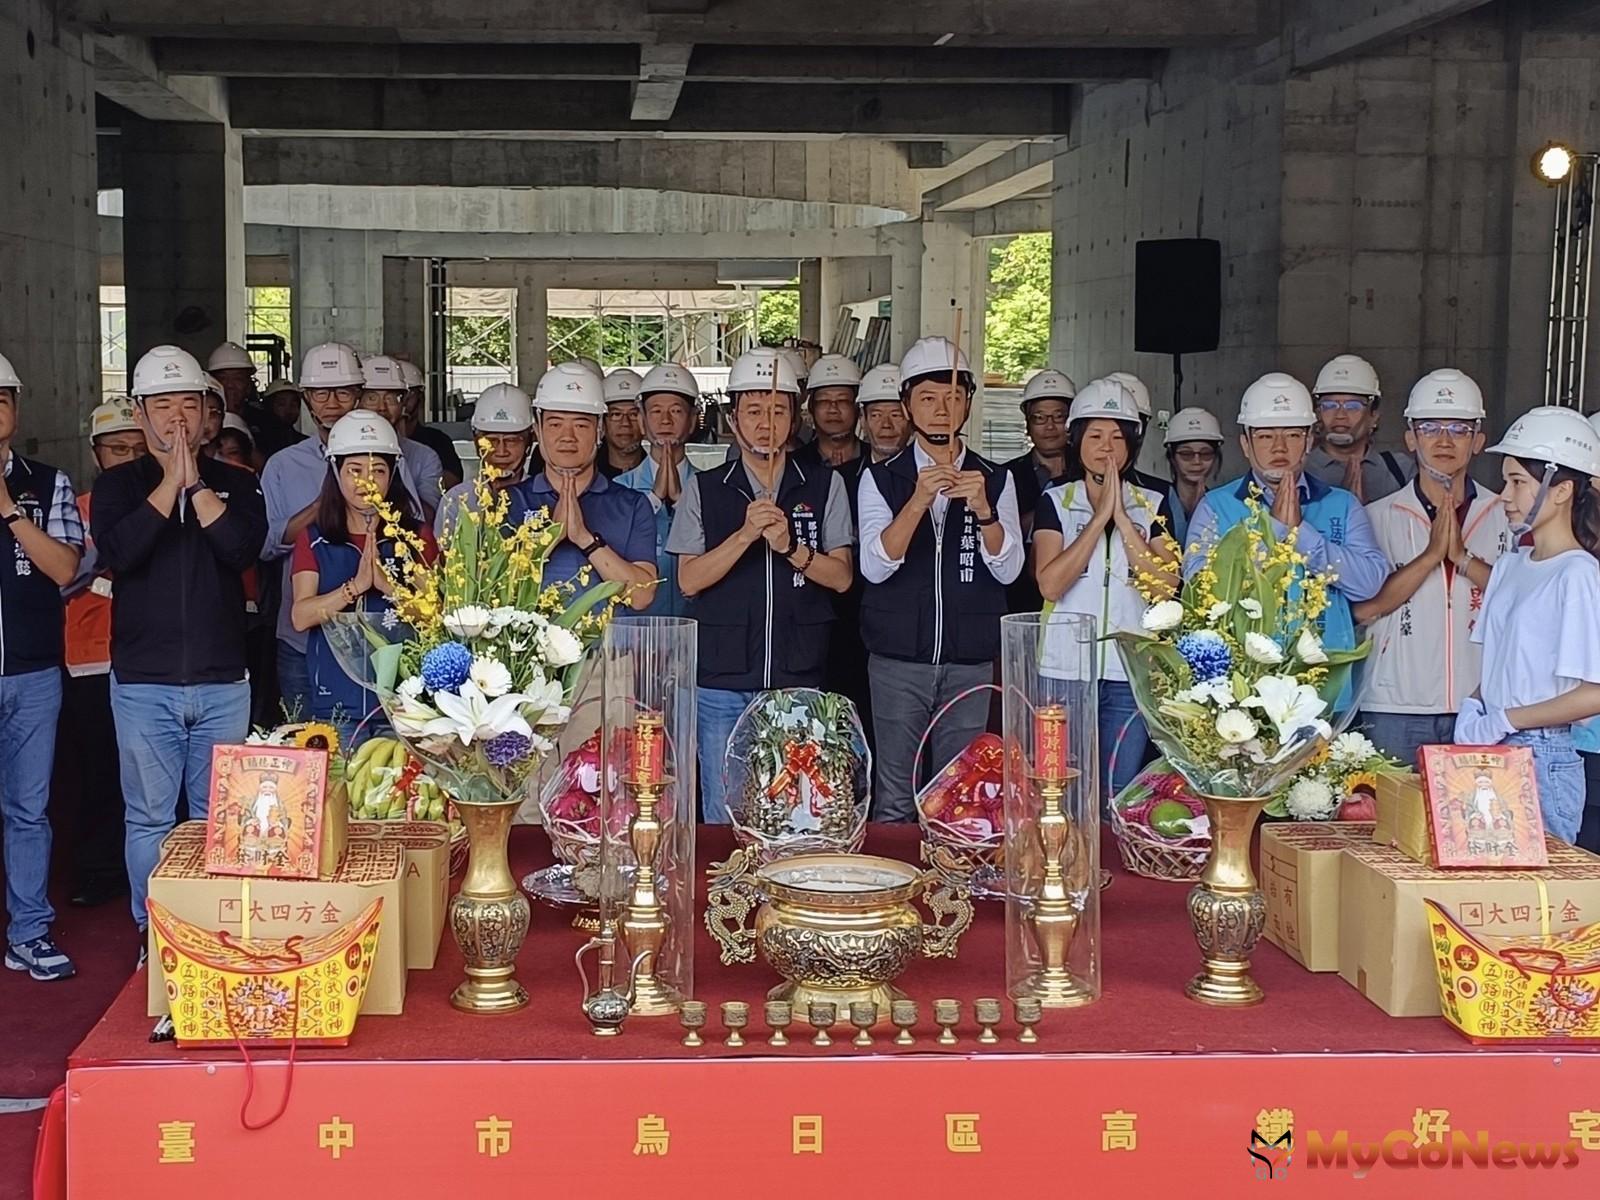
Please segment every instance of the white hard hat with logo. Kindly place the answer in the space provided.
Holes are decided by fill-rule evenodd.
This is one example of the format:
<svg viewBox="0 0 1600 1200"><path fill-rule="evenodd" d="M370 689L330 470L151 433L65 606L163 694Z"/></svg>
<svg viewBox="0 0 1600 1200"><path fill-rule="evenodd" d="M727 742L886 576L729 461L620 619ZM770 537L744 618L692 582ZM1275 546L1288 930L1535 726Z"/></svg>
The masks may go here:
<svg viewBox="0 0 1600 1200"><path fill-rule="evenodd" d="M256 365L247 350L236 342L224 341L211 352L205 368L212 373L222 370L246 370L253 374L256 370Z"/></svg>
<svg viewBox="0 0 1600 1200"><path fill-rule="evenodd" d="M365 383L362 366L354 349L344 343L329 342L313 347L304 357L299 384L302 389L361 387Z"/></svg>
<svg viewBox="0 0 1600 1200"><path fill-rule="evenodd" d="M1136 408L1141 417L1148 418L1153 412L1151 397L1148 387L1137 375L1123 371L1115 371L1105 377L1123 385L1134 397Z"/></svg>
<svg viewBox="0 0 1600 1200"><path fill-rule="evenodd" d="M837 354L825 354L818 358L811 367L806 379L806 388L808 392L827 387L847 387L858 390L862 381L862 374L858 365L850 358Z"/></svg>
<svg viewBox="0 0 1600 1200"><path fill-rule="evenodd" d="M1426 374L1412 387L1404 413L1405 420L1412 421L1433 418L1454 418L1480 421L1486 419L1486 410L1481 388L1469 377L1454 368L1440 368Z"/></svg>
<svg viewBox="0 0 1600 1200"><path fill-rule="evenodd" d="M965 378L958 380L970 388L974 381L966 354L944 337L930 336L918 340L907 350L901 361L900 368L903 388L926 378L941 376L948 379L952 369Z"/></svg>
<svg viewBox="0 0 1600 1200"><path fill-rule="evenodd" d="M1511 456L1523 461L1552 463L1591 476L1600 476L1600 431L1574 409L1557 406L1545 406L1532 409L1518 418L1497 444L1490 447L1487 452Z"/></svg>
<svg viewBox="0 0 1600 1200"><path fill-rule="evenodd" d="M20 391L23 385L15 369L11 363L4 355L0 355L0 388L11 389L15 391Z"/></svg>
<svg viewBox="0 0 1600 1200"><path fill-rule="evenodd" d="M131 402L126 397L114 397L93 408L90 417L90 434L91 440L103 435L119 432L140 430Z"/></svg>
<svg viewBox="0 0 1600 1200"><path fill-rule="evenodd" d="M1193 441L1206 441L1221 444L1225 439L1215 416L1205 409L1198 407L1187 407L1174 414L1168 424L1163 441L1164 445L1171 445Z"/></svg>
<svg viewBox="0 0 1600 1200"><path fill-rule="evenodd" d="M674 363L666 363L652 368L643 378L639 390L642 398L660 392L676 394L696 403L700 395L699 385L691 372L681 365Z"/></svg>
<svg viewBox="0 0 1600 1200"><path fill-rule="evenodd" d="M556 365L546 372L536 386L534 406L541 413L555 412L585 414L603 418L606 409L602 380L588 368L577 362L565 362Z"/></svg>
<svg viewBox="0 0 1600 1200"><path fill-rule="evenodd" d="M1140 417L1133 392L1124 383L1109 377L1089 381L1076 395L1069 410L1068 427L1080 421L1098 418L1138 423Z"/></svg>
<svg viewBox="0 0 1600 1200"><path fill-rule="evenodd" d="M1024 411L1035 401L1045 399L1055 399L1071 402L1079 392L1073 380L1062 371L1051 369L1037 371L1025 384L1022 393L1020 404Z"/></svg>
<svg viewBox="0 0 1600 1200"><path fill-rule="evenodd" d="M484 433L522 433L530 429L533 423L531 400L526 392L509 383L498 383L487 388L477 397L470 425L474 431Z"/></svg>
<svg viewBox="0 0 1600 1200"><path fill-rule="evenodd" d="M131 379L130 393L136 400L162 394L193 393L204 394L211 386L197 360L187 352L174 345L159 345L145 353L136 363Z"/></svg>
<svg viewBox="0 0 1600 1200"><path fill-rule="evenodd" d="M368 390L399 391L408 390L401 365L397 360L385 355L373 355L362 361L363 387Z"/></svg>
<svg viewBox="0 0 1600 1200"><path fill-rule="evenodd" d="M1312 392L1316 396L1331 394L1348 394L1378 399L1382 394L1376 370L1365 358L1349 353L1336 356L1323 365L1317 376Z"/></svg>
<svg viewBox="0 0 1600 1200"><path fill-rule="evenodd" d="M329 459L362 454L401 456L400 440L394 428L384 417L370 410L356 410L340 418L330 429L324 455Z"/></svg>
<svg viewBox="0 0 1600 1200"><path fill-rule="evenodd" d="M731 366L726 389L731 395L749 391L776 391L798 396L802 390L786 355L777 348L760 347L741 354Z"/></svg>
<svg viewBox="0 0 1600 1200"><path fill-rule="evenodd" d="M858 403L864 406L872 403L900 401L900 367L891 361L872 368L863 375L861 384L857 397Z"/></svg>
<svg viewBox="0 0 1600 1200"><path fill-rule="evenodd" d="M402 377L408 390L425 387L425 376L420 366L408 360L396 359L399 364Z"/></svg>
<svg viewBox="0 0 1600 1200"><path fill-rule="evenodd" d="M1248 387L1242 396L1238 419L1239 425L1245 429L1290 428L1308 428L1316 422L1310 392L1297 380L1284 372L1271 372L1262 376Z"/></svg>
<svg viewBox="0 0 1600 1200"><path fill-rule="evenodd" d="M636 372L628 368L617 368L603 379L602 388L604 401L608 405L620 403L638 404L641 397L642 377Z"/></svg>

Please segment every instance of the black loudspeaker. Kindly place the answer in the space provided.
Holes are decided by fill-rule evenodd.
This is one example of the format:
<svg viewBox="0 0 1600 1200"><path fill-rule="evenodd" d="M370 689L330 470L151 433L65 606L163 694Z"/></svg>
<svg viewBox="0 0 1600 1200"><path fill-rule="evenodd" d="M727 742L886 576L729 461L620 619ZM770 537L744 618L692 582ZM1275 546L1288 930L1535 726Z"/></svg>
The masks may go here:
<svg viewBox="0 0 1600 1200"><path fill-rule="evenodd" d="M1213 239L1140 240L1136 245L1135 314L1135 347L1136 352L1177 355L1217 350L1220 336L1221 276L1220 242Z"/></svg>

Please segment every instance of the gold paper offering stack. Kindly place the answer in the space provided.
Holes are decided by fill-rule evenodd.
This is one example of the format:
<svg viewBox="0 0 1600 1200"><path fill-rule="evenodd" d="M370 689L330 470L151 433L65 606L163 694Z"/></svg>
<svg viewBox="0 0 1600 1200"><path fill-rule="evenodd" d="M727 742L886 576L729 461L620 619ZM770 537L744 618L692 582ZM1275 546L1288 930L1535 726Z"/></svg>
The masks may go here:
<svg viewBox="0 0 1600 1200"><path fill-rule="evenodd" d="M1378 844L1392 846L1407 857L1425 865L1433 865L1433 855L1420 774L1409 773L1401 775L1379 775L1376 802L1376 822L1372 840Z"/></svg>

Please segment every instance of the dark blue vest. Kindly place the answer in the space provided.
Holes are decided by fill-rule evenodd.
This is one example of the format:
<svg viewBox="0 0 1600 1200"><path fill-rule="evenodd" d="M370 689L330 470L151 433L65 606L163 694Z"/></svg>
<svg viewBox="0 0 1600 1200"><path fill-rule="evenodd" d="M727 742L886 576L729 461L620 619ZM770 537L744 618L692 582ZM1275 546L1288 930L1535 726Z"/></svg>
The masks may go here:
<svg viewBox="0 0 1600 1200"><path fill-rule="evenodd" d="M981 531L965 501L950 499L942 529L936 531L931 511L919 522L900 567L882 584L866 583L861 606L862 637L869 652L896 659L924 663L977 664L993 660L999 653L999 619L1007 610L1006 587L995 579L981 559ZM893 458L868 468L891 514L898 515L914 494L918 472L913 448L908 448ZM985 491L992 509L996 508L1008 478L1004 469L967 449L962 469L982 471L986 477Z"/></svg>
<svg viewBox="0 0 1600 1200"><path fill-rule="evenodd" d="M698 682L701 687L734 690L821 686L827 656L830 627L835 618L832 594L799 573L762 540L749 547L722 580L689 600L688 614L698 620ZM697 476L706 549L716 548L743 525L747 508L755 499L741 459ZM832 476L831 470L802 467L789 459L775 500L787 514L796 545L810 544L822 552L820 540Z"/></svg>
<svg viewBox="0 0 1600 1200"><path fill-rule="evenodd" d="M337 716L342 738L349 741L356 728L366 721L360 741L387 732L388 726L376 693L354 681L340 665L320 627L312 628L307 637L307 670L311 687L310 718L333 724ZM355 577L360 563L360 549L352 543L334 544L323 539L315 523L307 529L318 570L318 592L323 595ZM392 609L390 600L375 590L357 598L357 610L377 614ZM377 553L380 561L398 575L394 540L380 539Z"/></svg>
<svg viewBox="0 0 1600 1200"><path fill-rule="evenodd" d="M59 587L32 561L6 525L0 524L0 675L11 676L61 667L63 659L64 613ZM24 516L42 530L46 529L59 473L52 467L14 454L6 485L14 503Z"/></svg>

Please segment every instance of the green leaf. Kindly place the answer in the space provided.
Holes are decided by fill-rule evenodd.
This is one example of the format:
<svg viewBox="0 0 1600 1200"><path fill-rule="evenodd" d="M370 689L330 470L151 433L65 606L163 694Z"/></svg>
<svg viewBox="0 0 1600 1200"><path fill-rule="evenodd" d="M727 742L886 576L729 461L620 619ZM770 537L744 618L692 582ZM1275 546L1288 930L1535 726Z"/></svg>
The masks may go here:
<svg viewBox="0 0 1600 1200"><path fill-rule="evenodd" d="M576 627L577 623L594 608L622 591L623 584L613 581L605 581L591 587L579 595L553 623L569 630Z"/></svg>

